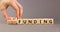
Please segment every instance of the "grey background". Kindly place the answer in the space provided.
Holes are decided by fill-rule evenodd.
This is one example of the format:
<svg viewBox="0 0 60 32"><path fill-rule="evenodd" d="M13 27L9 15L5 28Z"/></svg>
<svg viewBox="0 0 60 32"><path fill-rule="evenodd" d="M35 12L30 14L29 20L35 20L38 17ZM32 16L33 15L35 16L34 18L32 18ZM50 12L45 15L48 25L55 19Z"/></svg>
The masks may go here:
<svg viewBox="0 0 60 32"><path fill-rule="evenodd" d="M0 10L0 32L60 32L60 24L59 26L60 22L60 0L18 0L18 2L22 4L24 8L23 14L22 18L53 18L55 23L56 24L50 25L10 25L6 24L6 20L5 22L2 12ZM7 11L9 16L15 16L15 11L11 8L13 7L9 7Z"/></svg>

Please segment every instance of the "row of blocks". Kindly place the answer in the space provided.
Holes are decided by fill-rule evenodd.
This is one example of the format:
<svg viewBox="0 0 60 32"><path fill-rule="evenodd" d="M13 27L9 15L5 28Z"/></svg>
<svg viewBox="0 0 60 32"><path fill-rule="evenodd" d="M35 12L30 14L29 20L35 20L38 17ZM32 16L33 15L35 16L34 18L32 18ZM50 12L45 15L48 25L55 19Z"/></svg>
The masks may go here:
<svg viewBox="0 0 60 32"><path fill-rule="evenodd" d="M13 20L9 20L8 19L7 24L54 24L54 19L50 18L36 18L38 19L34 18L36 19L21 19Z"/></svg>

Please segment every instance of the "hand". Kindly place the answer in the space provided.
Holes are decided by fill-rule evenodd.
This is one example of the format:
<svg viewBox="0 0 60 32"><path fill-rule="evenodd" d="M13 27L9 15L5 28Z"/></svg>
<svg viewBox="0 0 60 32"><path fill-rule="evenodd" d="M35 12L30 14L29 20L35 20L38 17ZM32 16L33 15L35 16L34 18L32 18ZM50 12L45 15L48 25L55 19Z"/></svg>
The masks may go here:
<svg viewBox="0 0 60 32"><path fill-rule="evenodd" d="M6 20L17 20L17 18L15 17L7 17Z"/></svg>

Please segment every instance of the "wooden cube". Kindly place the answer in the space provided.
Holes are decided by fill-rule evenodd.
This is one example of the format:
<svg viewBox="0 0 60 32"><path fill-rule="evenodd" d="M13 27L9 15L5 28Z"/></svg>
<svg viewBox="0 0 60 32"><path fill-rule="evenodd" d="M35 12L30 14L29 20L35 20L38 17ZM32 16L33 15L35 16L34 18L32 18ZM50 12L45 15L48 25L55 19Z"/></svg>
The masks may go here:
<svg viewBox="0 0 60 32"><path fill-rule="evenodd" d="M7 20L7 24L18 24L17 21L18 20Z"/></svg>

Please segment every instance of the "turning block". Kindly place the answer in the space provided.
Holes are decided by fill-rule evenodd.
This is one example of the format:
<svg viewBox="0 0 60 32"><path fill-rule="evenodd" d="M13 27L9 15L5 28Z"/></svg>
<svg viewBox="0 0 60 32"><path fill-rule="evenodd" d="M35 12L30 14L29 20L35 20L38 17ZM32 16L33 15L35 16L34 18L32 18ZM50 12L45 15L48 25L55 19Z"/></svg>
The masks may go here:
<svg viewBox="0 0 60 32"><path fill-rule="evenodd" d="M7 20L7 24L19 24L17 22L19 21L15 20Z"/></svg>

